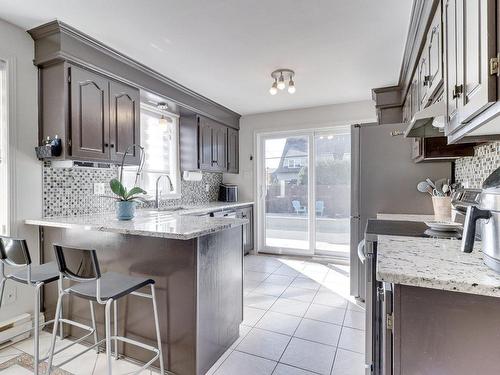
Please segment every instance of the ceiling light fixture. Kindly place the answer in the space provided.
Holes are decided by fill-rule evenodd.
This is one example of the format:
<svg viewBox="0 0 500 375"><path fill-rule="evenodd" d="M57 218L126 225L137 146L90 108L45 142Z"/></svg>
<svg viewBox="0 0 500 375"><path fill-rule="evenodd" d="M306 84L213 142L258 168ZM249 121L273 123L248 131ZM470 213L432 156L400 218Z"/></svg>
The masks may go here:
<svg viewBox="0 0 500 375"><path fill-rule="evenodd" d="M276 95L278 91L277 85L277 81L276 78L272 86L269 91L271 95Z"/></svg>
<svg viewBox="0 0 500 375"><path fill-rule="evenodd" d="M158 122L159 126L163 128L167 128L170 122L172 122L172 120L171 119L164 116L164 114L161 114L161 116ZM157 104L157 109L161 111L167 111L168 109L168 107L167 103L162 102Z"/></svg>
<svg viewBox="0 0 500 375"><path fill-rule="evenodd" d="M279 90L285 90L288 81L288 93L293 95L296 91L295 83L293 79L295 75L295 71L288 69L279 69L272 72L271 76L274 80L273 84L269 91L271 95L276 95Z"/></svg>

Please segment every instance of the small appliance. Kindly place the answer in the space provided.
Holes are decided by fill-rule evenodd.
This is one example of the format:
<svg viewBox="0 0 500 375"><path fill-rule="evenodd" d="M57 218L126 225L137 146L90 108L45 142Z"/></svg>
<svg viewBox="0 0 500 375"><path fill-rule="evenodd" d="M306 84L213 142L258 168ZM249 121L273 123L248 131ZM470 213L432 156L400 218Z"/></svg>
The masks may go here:
<svg viewBox="0 0 500 375"><path fill-rule="evenodd" d="M484 181L481 193L478 197L476 205L472 205L468 207L465 219L462 246L462 251L468 253L472 252L476 234L476 223L481 220L481 228L478 230L481 234L481 245L484 263L496 272L500 272L500 168L498 168Z"/></svg>
<svg viewBox="0 0 500 375"><path fill-rule="evenodd" d="M238 200L238 186L234 184L221 184L219 190L219 201L226 202L237 202Z"/></svg>

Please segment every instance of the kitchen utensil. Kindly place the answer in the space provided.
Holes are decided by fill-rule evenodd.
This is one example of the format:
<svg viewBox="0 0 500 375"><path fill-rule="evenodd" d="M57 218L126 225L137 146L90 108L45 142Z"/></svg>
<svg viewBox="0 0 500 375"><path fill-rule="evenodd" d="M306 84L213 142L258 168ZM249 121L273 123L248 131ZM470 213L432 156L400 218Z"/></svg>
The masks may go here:
<svg viewBox="0 0 500 375"><path fill-rule="evenodd" d="M451 221L443 221L436 220L432 221L426 221L425 224L430 228L433 230L438 231L454 231L458 230L462 228L462 226L460 223L456 223Z"/></svg>
<svg viewBox="0 0 500 375"><path fill-rule="evenodd" d="M428 177L425 181L434 189L436 189L436 186L434 182L429 178Z"/></svg>
<svg viewBox="0 0 500 375"><path fill-rule="evenodd" d="M417 189L419 192L432 194L433 193L429 192L430 185L425 181L422 181L417 184Z"/></svg>
<svg viewBox="0 0 500 375"><path fill-rule="evenodd" d="M484 263L495 271L500 272L500 168L498 168L486 179L483 185L478 205L476 206L472 205L467 208L467 212L464 224L464 230L462 242L462 251L468 253L472 252L474 244L476 232L476 225L481 219L481 243Z"/></svg>
<svg viewBox="0 0 500 375"><path fill-rule="evenodd" d="M450 188L448 184L444 184L442 188L443 193L448 194L446 193L450 192Z"/></svg>
<svg viewBox="0 0 500 375"><path fill-rule="evenodd" d="M444 178L436 180L435 184L435 188L439 193L443 192L443 187L446 183L448 181Z"/></svg>

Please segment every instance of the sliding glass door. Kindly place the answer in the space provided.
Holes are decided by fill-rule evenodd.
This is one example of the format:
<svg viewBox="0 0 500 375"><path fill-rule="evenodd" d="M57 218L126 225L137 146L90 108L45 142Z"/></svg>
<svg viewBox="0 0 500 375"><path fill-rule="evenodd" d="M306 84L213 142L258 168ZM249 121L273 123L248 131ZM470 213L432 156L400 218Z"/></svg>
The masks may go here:
<svg viewBox="0 0 500 375"><path fill-rule="evenodd" d="M350 153L350 135L348 127L343 128L339 127L328 131L265 134L258 137L259 157L258 177L259 205L259 249L264 252L301 255L312 255L317 254L338 256L348 258L349 251Z"/></svg>

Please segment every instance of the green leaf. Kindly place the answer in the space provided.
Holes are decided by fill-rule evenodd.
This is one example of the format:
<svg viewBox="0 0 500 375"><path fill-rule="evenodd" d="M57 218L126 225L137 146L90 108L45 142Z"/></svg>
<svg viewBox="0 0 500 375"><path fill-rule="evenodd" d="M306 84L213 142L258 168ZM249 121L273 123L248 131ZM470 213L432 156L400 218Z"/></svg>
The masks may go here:
<svg viewBox="0 0 500 375"><path fill-rule="evenodd" d="M146 191L139 187L134 187L125 195L125 199L127 200L131 199L134 195L141 194L146 194Z"/></svg>
<svg viewBox="0 0 500 375"><path fill-rule="evenodd" d="M110 186L113 193L120 197L120 198L125 199L126 195L126 190L120 181L116 179L112 179L110 182Z"/></svg>

